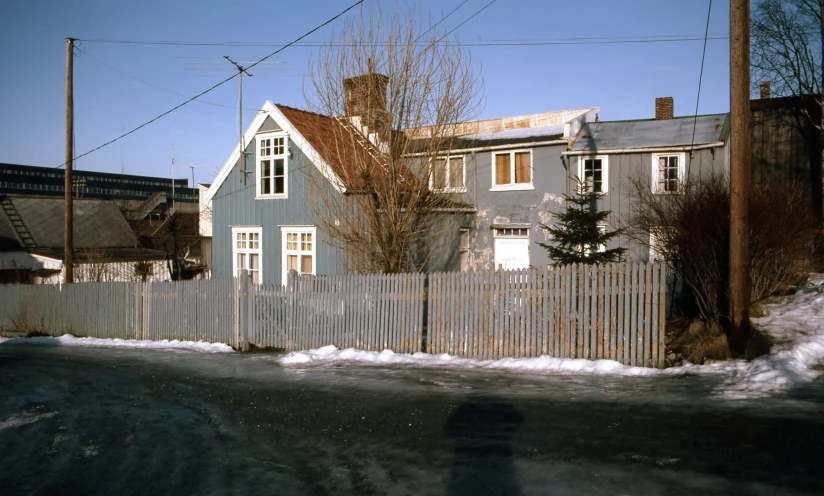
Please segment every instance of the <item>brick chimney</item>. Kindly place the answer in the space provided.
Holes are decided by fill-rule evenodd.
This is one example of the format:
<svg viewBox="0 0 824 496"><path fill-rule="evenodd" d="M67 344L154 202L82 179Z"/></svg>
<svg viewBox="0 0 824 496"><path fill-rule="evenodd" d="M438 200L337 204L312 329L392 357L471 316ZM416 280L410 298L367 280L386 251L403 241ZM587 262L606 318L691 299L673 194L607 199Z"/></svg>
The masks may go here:
<svg viewBox="0 0 824 496"><path fill-rule="evenodd" d="M771 98L771 85L770 81L763 81L759 83L760 95L760 99L767 99Z"/></svg>
<svg viewBox="0 0 824 496"><path fill-rule="evenodd" d="M355 117L359 118L361 128L366 127L369 134L376 132L381 133L388 133L390 124L389 117L386 107L386 94L388 82L388 76L372 72L343 80L345 102L344 107L346 117L353 121Z"/></svg>
<svg viewBox="0 0 824 496"><path fill-rule="evenodd" d="M672 97L661 97L655 99L655 120L669 120L673 119L674 111L674 102Z"/></svg>

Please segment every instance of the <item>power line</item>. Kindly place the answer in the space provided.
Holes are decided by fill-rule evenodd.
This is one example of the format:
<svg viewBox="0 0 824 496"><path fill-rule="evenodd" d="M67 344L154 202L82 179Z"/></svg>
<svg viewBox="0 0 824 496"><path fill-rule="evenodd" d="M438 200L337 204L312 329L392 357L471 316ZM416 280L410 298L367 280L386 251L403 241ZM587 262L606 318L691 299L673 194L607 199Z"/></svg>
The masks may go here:
<svg viewBox="0 0 824 496"><path fill-rule="evenodd" d="M699 75L699 81L697 94L696 105L693 129L691 146L690 149L690 156L687 168L687 179L689 178L689 174L692 158L696 132L698 111L700 99L700 95L702 83L707 43L707 37L709 29L712 5L712 0L709 0L709 5L707 19L702 57L701 67Z"/></svg>
<svg viewBox="0 0 824 496"><path fill-rule="evenodd" d="M604 38L572 38L549 40L496 40L472 42L461 42L461 46L468 47L501 46L499 47L518 46L586 45L660 43L702 41L707 39L712 40L724 40L729 39L728 33L718 33L706 36L689 34L679 35L659 35L629 38L612 37ZM278 46L281 42L247 42L243 41L231 42L166 41L115 40L111 39L79 39L78 41L93 43L103 43L149 45L194 46L239 47L255 47ZM302 47L318 47L343 46L345 45L331 43L313 42L294 43L293 46ZM385 43L373 43L371 44L358 44L358 46L385 46ZM467 21L450 31L452 32ZM352 44L346 44L345 46L352 46ZM421 45L429 45L428 42Z"/></svg>
<svg viewBox="0 0 824 496"><path fill-rule="evenodd" d="M109 69L125 77L129 78L156 89L189 99L189 96L166 88L161 87L137 77L126 73L96 58L88 53L84 50L78 50L84 56ZM231 106L208 101L196 99L195 101L199 103L215 106L234 109L235 107ZM256 111L259 109L245 109Z"/></svg>
<svg viewBox="0 0 824 496"><path fill-rule="evenodd" d="M197 99L238 76L234 74L229 77L221 81L204 91L152 119L129 131L111 140L76 157L78 159L90 154L107 146L141 129ZM338 14L289 43L285 45L247 67L246 69L250 69L298 42L334 21L358 5L360 5L365 0L359 0ZM55 167L58 168L65 166L67 162Z"/></svg>
<svg viewBox="0 0 824 496"><path fill-rule="evenodd" d="M448 36L459 28L465 24L470 20L482 12L487 8L493 4L497 0L492 0L484 6L461 23L457 26L448 32L440 39L437 41L439 42Z"/></svg>

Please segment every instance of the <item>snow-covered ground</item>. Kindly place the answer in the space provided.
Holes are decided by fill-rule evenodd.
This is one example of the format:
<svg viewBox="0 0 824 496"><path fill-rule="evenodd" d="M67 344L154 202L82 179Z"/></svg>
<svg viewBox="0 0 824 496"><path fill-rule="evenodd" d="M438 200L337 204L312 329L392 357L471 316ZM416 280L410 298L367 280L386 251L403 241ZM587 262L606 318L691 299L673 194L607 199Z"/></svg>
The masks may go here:
<svg viewBox="0 0 824 496"><path fill-rule="evenodd" d="M766 305L766 317L753 320L754 325L773 336L776 342L770 355L751 361L735 360L704 365L686 365L662 370L627 366L611 360L591 360L554 358L546 356L524 359L481 360L465 359L445 354L435 355L421 353L409 354L397 354L387 350L380 352L368 352L350 348L342 350L330 345L317 349L289 353L278 360L282 364L288 366L345 361L387 366L396 365L407 366L509 370L551 374L581 374L635 376L700 374L727 376L717 394L729 399L758 397L779 392L811 382L824 373L824 286L820 285L813 288L806 288L778 303Z"/></svg>
<svg viewBox="0 0 824 496"><path fill-rule="evenodd" d="M49 346L57 345L75 347L133 348L152 349L181 349L212 353L232 352L233 350L230 346L220 343L211 343L203 341L198 341L160 340L162 341L140 340L106 339L87 337L80 338L67 334L59 337L6 338L0 338L0 343L25 345L38 344Z"/></svg>
<svg viewBox="0 0 824 496"><path fill-rule="evenodd" d="M723 378L723 384L717 394L730 399L756 397L780 392L809 383L824 374L824 284L817 280L817 286L803 289L777 303L766 305L766 317L753 319L754 325L773 336L776 342L771 354L752 361L737 360L698 366L690 364L662 370L627 366L611 360L562 359L545 356L523 359L479 360L461 358L445 354L435 355L422 353L401 354L386 350L379 352L362 351L350 348L341 350L331 345L316 349L294 352L278 357L277 361L284 366L290 367L344 362L368 365L517 371L542 374L640 376L693 374L698 375L716 375ZM9 344L17 343L87 347L148 348L159 349L183 349L209 353L232 352L232 348L224 344L173 340L151 341L87 338L65 335L57 338L48 337L0 339L0 343Z"/></svg>

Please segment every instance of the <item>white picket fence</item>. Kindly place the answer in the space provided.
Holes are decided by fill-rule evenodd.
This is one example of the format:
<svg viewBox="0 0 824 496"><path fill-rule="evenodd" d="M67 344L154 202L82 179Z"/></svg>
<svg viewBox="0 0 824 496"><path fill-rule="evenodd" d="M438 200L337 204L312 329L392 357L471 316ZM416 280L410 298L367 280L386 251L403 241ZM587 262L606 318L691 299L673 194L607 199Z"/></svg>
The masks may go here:
<svg viewBox="0 0 824 496"><path fill-rule="evenodd" d="M232 279L222 279L179 282L129 283L123 282L96 282L55 285L0 285L0 328L21 330L53 335L70 334L100 338L205 341L226 343L237 347L239 343L237 307L239 285Z"/></svg>
<svg viewBox="0 0 824 496"><path fill-rule="evenodd" d="M663 368L665 359L664 338L666 314L666 265L659 263L646 265L615 263L600 265L577 265L541 267L510 271L443 273L430 275L428 327L428 351L479 359L518 358L546 355L563 358L610 359L629 365Z"/></svg>
<svg viewBox="0 0 824 496"><path fill-rule="evenodd" d="M629 365L659 367L664 365L664 329L666 313L666 267L662 264L610 264L589 266L577 265L508 271L382 275L339 275L308 277L290 276L287 285L252 285L249 278L143 283L80 283L68 285L0 285L0 328L28 330L57 335L65 333L102 338L201 340L226 343L237 348L246 348L246 344L290 350L308 349L328 345L378 351L388 349L401 353L423 351L483 359L548 355L567 358L610 359Z"/></svg>

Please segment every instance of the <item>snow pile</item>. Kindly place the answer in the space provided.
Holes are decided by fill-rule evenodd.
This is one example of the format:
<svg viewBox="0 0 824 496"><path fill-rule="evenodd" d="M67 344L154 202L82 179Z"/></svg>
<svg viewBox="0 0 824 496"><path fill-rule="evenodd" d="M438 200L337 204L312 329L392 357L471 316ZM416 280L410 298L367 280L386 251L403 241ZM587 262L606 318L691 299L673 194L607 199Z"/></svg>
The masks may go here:
<svg viewBox="0 0 824 496"><path fill-rule="evenodd" d="M341 350L332 345L306 351L292 352L278 359L283 366L342 361L376 365L405 365L409 366L506 370L559 374L615 375L622 376L683 375L717 375L725 377L717 395L730 399L749 398L771 394L811 382L824 373L824 369L816 370L824 361L824 286L804 289L780 303L767 305L767 317L753 319L754 325L774 337L776 341L771 354L749 362L742 360L720 362L701 366L689 364L662 370L627 366L611 360L566 359L543 356L537 358L488 360L465 359L446 354L434 355L421 353L399 354L386 350L379 352L362 351L351 348Z"/></svg>
<svg viewBox="0 0 824 496"><path fill-rule="evenodd" d="M784 390L791 387L811 382L824 373L820 366L824 363L824 296L822 292L823 286L813 289L803 289L785 301L777 304L767 305L767 316L753 320L754 325L775 338L775 344L770 355L748 362L738 361L716 364L731 376L725 382L723 396L731 398L751 397Z"/></svg>
<svg viewBox="0 0 824 496"><path fill-rule="evenodd" d="M39 344L50 346L94 347L117 348L158 349L183 349L209 353L219 353L232 352L233 350L230 346L220 343L211 343L203 341L192 341L164 340L158 341L142 340L105 339L88 337L78 338L68 333L59 337L41 337L0 339L0 343L9 344Z"/></svg>
<svg viewBox="0 0 824 496"><path fill-rule="evenodd" d="M363 351L350 348L341 350L331 344L317 349L290 353L280 358L279 362L284 365L305 364L316 362L329 362L342 361L381 365L407 365L431 367L465 368L553 372L561 374L580 374L636 376L651 375L661 371L654 369L627 366L611 360L594 360L557 358L546 356L535 358L488 360L465 359L446 354L433 355L424 353L400 354L387 350L380 352Z"/></svg>

